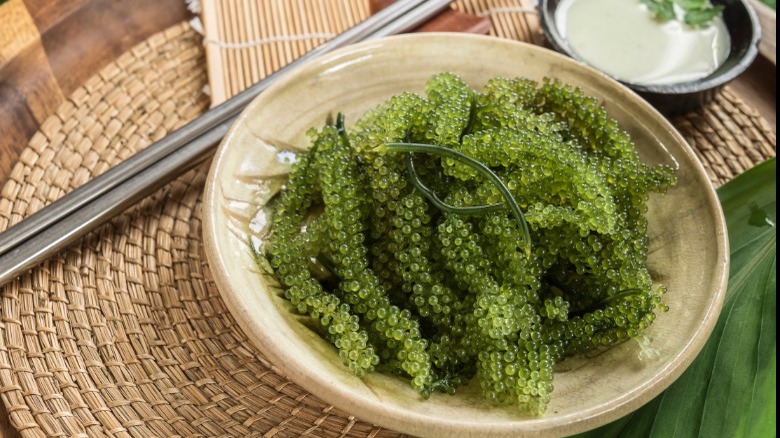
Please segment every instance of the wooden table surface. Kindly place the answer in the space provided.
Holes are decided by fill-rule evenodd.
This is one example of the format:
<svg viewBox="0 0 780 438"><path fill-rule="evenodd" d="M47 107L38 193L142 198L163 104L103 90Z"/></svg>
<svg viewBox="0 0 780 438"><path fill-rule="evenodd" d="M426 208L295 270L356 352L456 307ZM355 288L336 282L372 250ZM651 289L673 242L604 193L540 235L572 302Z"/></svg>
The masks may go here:
<svg viewBox="0 0 780 438"><path fill-rule="evenodd" d="M53 113L68 95L104 66L135 45L143 41L153 34L192 17L181 0L0 0L0 187L4 184L21 151L44 120ZM760 56L750 68L732 83L731 87L763 116L776 132L776 65ZM20 436L9 424L4 407L0 402L0 438Z"/></svg>

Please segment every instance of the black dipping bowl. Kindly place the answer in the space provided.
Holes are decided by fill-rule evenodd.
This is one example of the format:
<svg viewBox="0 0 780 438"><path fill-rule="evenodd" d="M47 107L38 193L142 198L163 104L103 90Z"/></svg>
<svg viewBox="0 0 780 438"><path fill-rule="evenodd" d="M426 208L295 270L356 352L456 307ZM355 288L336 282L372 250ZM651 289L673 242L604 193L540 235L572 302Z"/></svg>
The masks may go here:
<svg viewBox="0 0 780 438"><path fill-rule="evenodd" d="M712 100L718 89L744 71L756 57L761 34L760 24L754 11L745 0L712 0L713 5L724 5L723 18L730 35L731 47L727 58L719 68L709 75L699 80L665 85L644 85L618 80L639 94L666 116L673 116L689 112ZM587 62L574 53L565 39L558 30L555 18L555 11L562 0L540 0L539 5L540 22L549 43L556 50L586 64Z"/></svg>

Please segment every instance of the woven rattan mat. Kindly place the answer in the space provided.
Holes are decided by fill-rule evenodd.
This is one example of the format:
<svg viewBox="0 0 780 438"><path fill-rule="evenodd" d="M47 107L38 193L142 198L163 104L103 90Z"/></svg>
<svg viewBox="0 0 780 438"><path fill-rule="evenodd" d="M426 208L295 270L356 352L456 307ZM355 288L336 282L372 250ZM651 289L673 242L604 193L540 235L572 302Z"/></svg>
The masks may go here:
<svg viewBox="0 0 780 438"><path fill-rule="evenodd" d="M304 436L398 436L394 432L366 423L315 398L283 376L251 345L223 304L204 257L201 235L201 193L205 178L205 166L177 180L54 258L4 287L0 304L0 392L11 421L23 436ZM206 110L209 98L200 92L207 82L201 37L184 23L155 36L122 56L75 92L31 139L0 196L0 231ZM699 114L679 118L673 121L700 155L716 184L775 154L776 136L767 123L728 89ZM521 12L495 9L496 22L528 24ZM517 37L513 26L493 27L497 36ZM473 7L486 4L475 0Z"/></svg>

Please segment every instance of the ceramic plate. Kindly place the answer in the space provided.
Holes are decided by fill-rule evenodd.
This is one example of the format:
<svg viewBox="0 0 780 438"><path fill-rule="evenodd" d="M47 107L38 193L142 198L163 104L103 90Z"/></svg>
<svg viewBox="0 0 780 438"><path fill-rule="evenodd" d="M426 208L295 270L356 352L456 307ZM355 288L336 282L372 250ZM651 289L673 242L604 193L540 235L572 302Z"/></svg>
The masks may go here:
<svg viewBox="0 0 780 438"><path fill-rule="evenodd" d="M291 380L315 395L361 419L412 435L431 436L560 436L585 431L621 417L655 397L686 369L708 338L722 306L728 271L728 245L724 222L717 197L698 159L676 130L648 104L620 84L598 72L546 49L498 38L460 34L413 34L366 42L326 55L288 74L246 108L223 141L210 169L204 204L206 252L218 287L233 315L257 348ZM679 183L664 195L651 197L648 214L650 243L649 268L655 280L668 286L665 302L671 310L660 315L647 334L657 355L640 361L641 346L635 341L625 342L597 355L567 359L557 366L551 403L543 417L521 415L515 406L495 407L484 401L476 381L453 396L437 394L423 401L403 379L376 373L358 380L342 365L335 349L310 329L306 320L292 312L271 273L257 267L250 249L268 218L264 207L286 174L289 151L303 151L310 145L305 133L310 127L321 127L329 115L344 112L348 121L356 121L364 111L403 91L421 92L428 77L451 70L477 90L492 77L558 78L602 100L609 113L634 137L642 157L648 164L665 163L676 167Z"/></svg>

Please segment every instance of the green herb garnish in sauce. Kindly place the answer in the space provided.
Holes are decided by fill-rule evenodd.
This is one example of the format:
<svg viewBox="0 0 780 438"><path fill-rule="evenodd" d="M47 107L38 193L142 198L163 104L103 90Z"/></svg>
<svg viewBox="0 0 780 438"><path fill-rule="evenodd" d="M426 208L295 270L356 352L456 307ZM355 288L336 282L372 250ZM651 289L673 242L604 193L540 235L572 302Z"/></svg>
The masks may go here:
<svg viewBox="0 0 780 438"><path fill-rule="evenodd" d="M693 27L705 27L709 25L710 21L721 14L723 9L721 5L714 6L707 0L641 0L642 3L646 5L651 13L657 18L663 21L678 19L678 15L675 6L679 8L682 21L686 24Z"/></svg>

